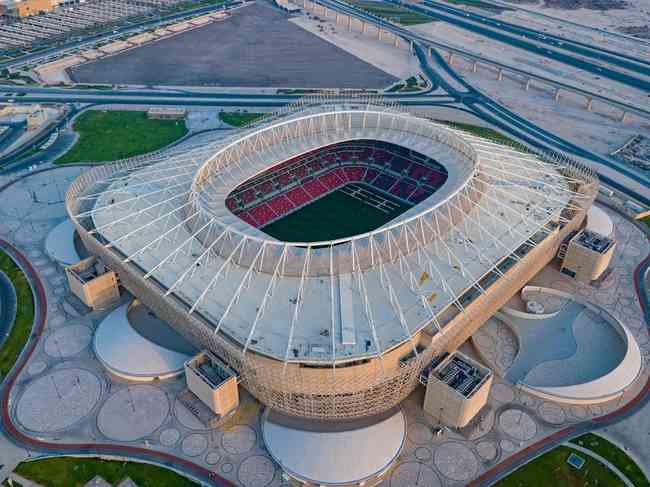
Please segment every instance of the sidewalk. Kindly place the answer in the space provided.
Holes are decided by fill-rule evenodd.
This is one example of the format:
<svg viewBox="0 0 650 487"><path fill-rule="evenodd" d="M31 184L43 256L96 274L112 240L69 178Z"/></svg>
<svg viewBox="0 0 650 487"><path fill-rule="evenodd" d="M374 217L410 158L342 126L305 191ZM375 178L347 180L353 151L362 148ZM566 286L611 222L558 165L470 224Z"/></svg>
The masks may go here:
<svg viewBox="0 0 650 487"><path fill-rule="evenodd" d="M4 436L0 435L0 463L2 466L0 469L0 482L9 477L16 475L12 473L16 466L22 461L28 458L28 452L25 450L16 446ZM26 484L20 481L24 485L22 486L32 485L32 483ZM17 478L13 480L18 480Z"/></svg>
<svg viewBox="0 0 650 487"><path fill-rule="evenodd" d="M14 473L13 473L8 476L13 480L13 481L18 483L23 487L44 487L40 484L38 484L32 481L20 476Z"/></svg>

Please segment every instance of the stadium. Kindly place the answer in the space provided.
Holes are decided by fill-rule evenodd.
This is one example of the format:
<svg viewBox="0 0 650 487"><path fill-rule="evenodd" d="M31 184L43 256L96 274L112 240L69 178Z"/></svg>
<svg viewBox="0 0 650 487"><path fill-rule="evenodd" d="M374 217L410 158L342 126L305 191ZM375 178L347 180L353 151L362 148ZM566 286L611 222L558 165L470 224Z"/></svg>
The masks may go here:
<svg viewBox="0 0 650 487"><path fill-rule="evenodd" d="M435 357L458 348L557 254L559 247L581 224L596 195L598 181L590 170L576 163L492 142L408 112L376 98L313 98L306 98L226 139L205 138L193 145L95 168L79 176L66 195L67 210L86 248L119 275L120 284L196 346L210 351L237 373L242 385L262 403L286 415L323 420L354 419L390 411L412 392Z"/></svg>

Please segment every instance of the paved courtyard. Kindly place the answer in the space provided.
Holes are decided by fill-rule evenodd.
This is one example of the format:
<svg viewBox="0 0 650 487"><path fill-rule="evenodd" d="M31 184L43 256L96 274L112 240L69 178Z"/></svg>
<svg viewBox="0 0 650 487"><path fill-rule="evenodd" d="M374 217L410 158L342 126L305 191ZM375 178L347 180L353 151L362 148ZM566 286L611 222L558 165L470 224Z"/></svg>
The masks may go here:
<svg viewBox="0 0 650 487"><path fill-rule="evenodd" d="M79 168L62 168L28 177L0 194L1 199L13 204L0 206L0 237L15 242L34 265L45 285L48 303L48 321L44 336L12 392L13 420L28 435L55 442L95 442L139 446L173 454L211 470L240 485L255 487L280 487L288 484L264 447L259 424L261 405L243 390L240 409L227 423L216 429L205 429L176 398L185 386L182 378L144 384L128 383L108 375L94 355L89 341L98 324L111 310L87 313L69 293L62 269L49 260L44 249L46 233L64 218L63 192ZM386 486L460 486L518 451L564 427L617 409L638 392L638 386L630 388L623 399L592 407L559 405L529 395L497 376L492 390L488 406L463 432L447 432L437 437L431 432L437 420L422 413L423 391L418 389L402 404L408 426L407 441L395 467L390 473ZM647 359L650 355L650 344L632 282L633 270L649 251L648 243L641 231L618 215L608 210L614 222L619 242L610 277L598 288L577 283L554 271L544 272L533 281L574 293L607 309L630 328ZM609 429L616 438L637 435L635 441L626 441L640 458L648 453L637 450L647 447L647 430L625 429L625 422ZM503 361L513 360L515 343L505 334L502 342L514 348L503 355Z"/></svg>

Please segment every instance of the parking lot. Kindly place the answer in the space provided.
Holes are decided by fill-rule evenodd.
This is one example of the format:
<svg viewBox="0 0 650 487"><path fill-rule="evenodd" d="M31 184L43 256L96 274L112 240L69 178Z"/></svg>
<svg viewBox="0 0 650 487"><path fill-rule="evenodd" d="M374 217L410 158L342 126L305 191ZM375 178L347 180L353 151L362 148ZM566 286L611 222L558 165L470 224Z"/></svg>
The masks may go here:
<svg viewBox="0 0 650 487"><path fill-rule="evenodd" d="M289 22L287 14L261 4L255 4L232 12L231 18L135 49L70 69L70 76L73 81L81 83L96 83L152 85L328 88L382 88L396 81L394 77Z"/></svg>

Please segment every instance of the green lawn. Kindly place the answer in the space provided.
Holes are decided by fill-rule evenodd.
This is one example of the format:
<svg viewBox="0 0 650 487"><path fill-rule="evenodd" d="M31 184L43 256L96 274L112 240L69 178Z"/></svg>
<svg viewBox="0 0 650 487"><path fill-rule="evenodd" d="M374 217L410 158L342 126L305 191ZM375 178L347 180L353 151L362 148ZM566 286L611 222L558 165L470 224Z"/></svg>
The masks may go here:
<svg viewBox="0 0 650 487"><path fill-rule="evenodd" d="M10 279L16 291L17 303L15 320L9 335L0 350L0 375L4 378L12 368L25 345L30 335L34 319L34 301L31 289L26 277L22 271L9 256L0 250L0 268Z"/></svg>
<svg viewBox="0 0 650 487"><path fill-rule="evenodd" d="M403 25L414 25L431 22L434 20L429 17L409 10L404 8L372 1L362 0L348 0L349 3L377 16L390 20L395 21Z"/></svg>
<svg viewBox="0 0 650 487"><path fill-rule="evenodd" d="M570 441L586 448L606 459L618 468L633 483L635 487L650 487L650 483L643 472L631 458L621 449L612 443L602 437L592 433L587 433Z"/></svg>
<svg viewBox="0 0 650 487"><path fill-rule="evenodd" d="M577 470L565 462L573 449L561 446L531 461L495 484L494 487L586 487L594 486L607 487L625 487L625 485L619 478L600 463L579 452L574 452L586 460L581 470Z"/></svg>
<svg viewBox="0 0 650 487"><path fill-rule="evenodd" d="M219 115L221 121L235 127L242 127L259 120L267 116L267 113L241 112L220 112Z"/></svg>
<svg viewBox="0 0 650 487"><path fill-rule="evenodd" d="M498 142L516 146L521 146L521 144L498 131L490 128L464 123L447 121L439 121L440 123L459 129L477 136L487 138Z"/></svg>
<svg viewBox="0 0 650 487"><path fill-rule="evenodd" d="M409 208L405 204L394 201L401 206L397 210L387 213L337 190L274 222L262 228L265 233L282 241L305 242L311 242L337 239L371 231L381 226ZM372 192L372 188L364 186L366 190Z"/></svg>
<svg viewBox="0 0 650 487"><path fill-rule="evenodd" d="M456 5L463 5L480 8L484 10L491 11L497 13L501 13L505 11L513 10L514 9L499 6L480 0L444 0L442 1Z"/></svg>
<svg viewBox="0 0 650 487"><path fill-rule="evenodd" d="M57 165L78 162L107 162L148 153L162 148L184 136L188 132L183 120L148 120L146 112L139 111L100 111L92 110L84 113L77 118L74 124L75 131L79 132L79 140L69 151L56 161Z"/></svg>
<svg viewBox="0 0 650 487"><path fill-rule="evenodd" d="M126 477L130 477L139 487L199 487L196 483L170 470L158 466L140 463L121 461L111 461L89 458L58 457L20 463L15 470L16 473L46 487L81 487L97 475L99 475L112 485L115 486Z"/></svg>

